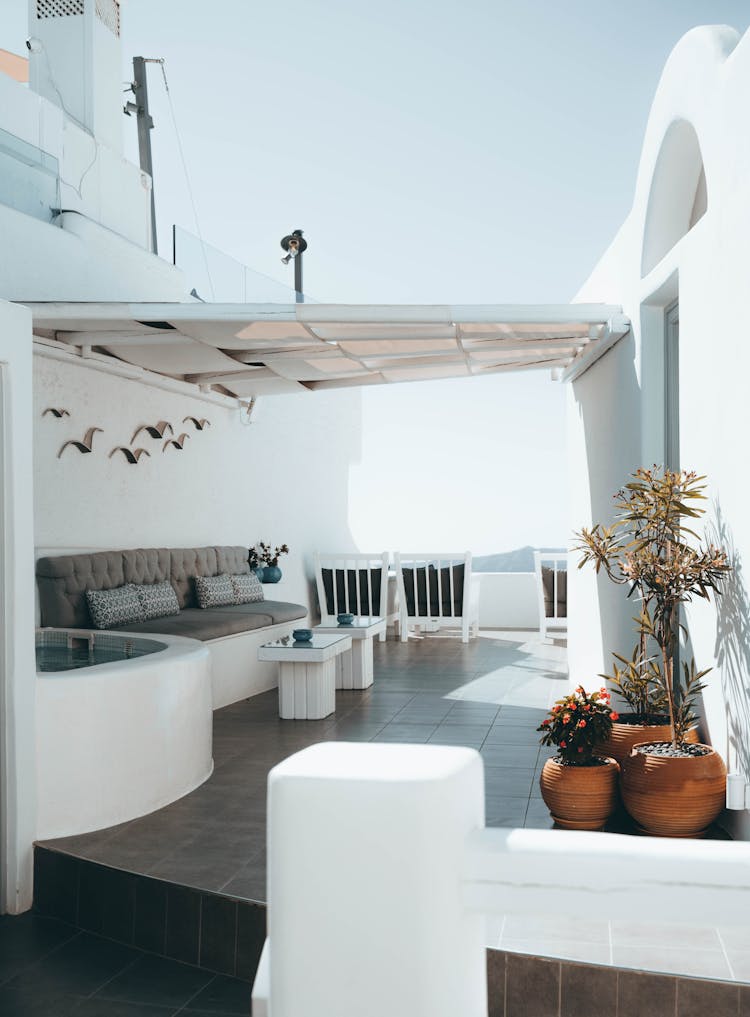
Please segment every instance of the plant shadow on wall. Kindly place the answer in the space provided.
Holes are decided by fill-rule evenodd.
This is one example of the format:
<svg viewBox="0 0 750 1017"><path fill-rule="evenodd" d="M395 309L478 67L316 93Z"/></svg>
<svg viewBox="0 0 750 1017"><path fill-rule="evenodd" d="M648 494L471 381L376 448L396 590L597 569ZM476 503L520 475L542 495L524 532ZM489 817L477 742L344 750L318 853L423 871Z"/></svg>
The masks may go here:
<svg viewBox="0 0 750 1017"><path fill-rule="evenodd" d="M717 602L715 657L721 677L727 716L728 740L739 770L746 775L750 775L750 652L750 602L743 574L742 559L736 547L732 531L717 500L713 506L715 519L705 527L709 541L723 547L733 568L724 583L722 595Z"/></svg>

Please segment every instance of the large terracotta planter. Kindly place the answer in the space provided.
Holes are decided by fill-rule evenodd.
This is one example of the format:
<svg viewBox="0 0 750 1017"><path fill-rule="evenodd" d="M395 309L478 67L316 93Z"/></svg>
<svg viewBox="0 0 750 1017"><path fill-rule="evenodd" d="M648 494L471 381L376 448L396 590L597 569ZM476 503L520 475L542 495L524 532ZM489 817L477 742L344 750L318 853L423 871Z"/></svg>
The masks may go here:
<svg viewBox="0 0 750 1017"><path fill-rule="evenodd" d="M619 764L612 758L606 758L606 764L588 767L564 765L555 758L546 760L540 779L542 796L556 824L567 829L584 830L600 830L617 806L617 780L620 769Z"/></svg>
<svg viewBox="0 0 750 1017"><path fill-rule="evenodd" d="M726 789L726 767L721 757L709 746L708 754L701 756L677 757L664 757L632 750L622 766L621 792L624 805L630 815L649 834L668 837L700 837L724 808Z"/></svg>
<svg viewBox="0 0 750 1017"><path fill-rule="evenodd" d="M654 724L650 725L627 723L621 721L612 722L612 730L610 736L607 740L596 747L597 755L613 757L622 767L626 758L630 755L633 746L637 743L667 741L671 740L671 729L669 724ZM698 736L696 730L692 730L686 735L686 740L692 743L698 743Z"/></svg>

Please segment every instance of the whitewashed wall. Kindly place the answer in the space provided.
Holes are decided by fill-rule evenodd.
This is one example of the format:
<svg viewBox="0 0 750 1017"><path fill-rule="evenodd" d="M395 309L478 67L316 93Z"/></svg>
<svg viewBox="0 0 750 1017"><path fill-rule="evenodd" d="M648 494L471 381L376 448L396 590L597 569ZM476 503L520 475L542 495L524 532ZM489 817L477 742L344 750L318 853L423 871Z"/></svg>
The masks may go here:
<svg viewBox="0 0 750 1017"><path fill-rule="evenodd" d="M480 592L479 624L482 629L517 628L522 629L536 629L539 625L539 613L536 577L534 573L473 573L474 577L479 577Z"/></svg>
<svg viewBox="0 0 750 1017"><path fill-rule="evenodd" d="M279 598L308 604L309 559L316 548L354 548L348 526L348 470L360 447L360 396L358 390L260 398L250 425L243 423L241 410L226 400L224 405L195 398L195 388L185 385L183 394L165 391L140 382L111 376L80 363L64 363L39 354L35 358L34 412L35 540L39 548L189 546L220 544L289 543L291 555L281 560L284 578L277 588ZM121 452L109 459L109 452L118 445L129 445L137 426L165 419L190 435L182 452L170 447L163 453L162 442L142 433L135 444L151 452L136 465L128 464ZM91 425L104 428L94 439L94 453L82 454L70 446L58 459L59 450L65 440L82 437ZM208 418L212 425L199 433L182 421L188 415ZM58 420L42 412L51 405L68 409L71 416Z"/></svg>
<svg viewBox="0 0 750 1017"><path fill-rule="evenodd" d="M745 336L747 268L750 263L750 128L746 112L750 87L750 40L725 27L695 29L682 39L668 60L650 113L631 215L576 299L620 302L633 322L633 332L573 386L569 396L572 484L571 525L577 528L596 519L608 520L604 498L621 484L637 458L644 465L663 461L663 310L678 297L680 305L680 437L682 465L709 475L708 525L710 534L731 552L736 569L718 605L694 605L687 611L692 649L700 667L714 666L704 698L705 732L731 768L750 774L750 593L745 568L750 559L749 487L744 440L750 424L747 391L750 348ZM579 573L570 597L575 606L569 643L572 674L608 665L610 649L624 649L630 609L621 597L619 605L602 579L598 589L590 573ZM668 209L686 174L684 159L673 158L662 144L670 127L681 119L693 125L706 170L707 213L645 276L640 272L645 241L653 252L655 225L668 230L680 208ZM750 820L746 812L738 817L737 830L750 837ZM667 186L658 193L651 187L657 168Z"/></svg>

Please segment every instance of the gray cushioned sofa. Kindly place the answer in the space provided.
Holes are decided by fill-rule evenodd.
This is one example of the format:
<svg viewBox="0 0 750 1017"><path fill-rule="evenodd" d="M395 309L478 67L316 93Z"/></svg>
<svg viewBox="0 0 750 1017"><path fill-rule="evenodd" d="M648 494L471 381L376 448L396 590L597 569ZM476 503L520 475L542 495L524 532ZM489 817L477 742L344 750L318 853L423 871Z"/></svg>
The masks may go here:
<svg viewBox="0 0 750 1017"><path fill-rule="evenodd" d="M259 677L258 672L257 645L291 632L292 623L307 616L307 608L302 605L273 600L202 609L197 606L194 584L195 576L250 573L247 548L235 545L184 549L158 548L99 551L38 558L36 570L39 593L41 625L62 628L93 628L85 594L89 589L106 590L122 586L127 583L150 584L168 580L175 590L180 608L178 615L122 626L127 631L192 637L209 643L212 650L214 678L214 706L224 705L271 686L273 682L268 672ZM249 633L259 637L236 646L230 638ZM237 668L248 677L227 674Z"/></svg>

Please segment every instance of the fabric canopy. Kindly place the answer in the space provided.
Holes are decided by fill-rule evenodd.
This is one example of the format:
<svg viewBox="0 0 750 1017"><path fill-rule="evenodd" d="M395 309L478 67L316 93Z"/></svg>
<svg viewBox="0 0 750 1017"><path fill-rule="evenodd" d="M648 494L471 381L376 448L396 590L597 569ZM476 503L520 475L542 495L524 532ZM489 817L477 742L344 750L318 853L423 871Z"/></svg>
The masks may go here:
<svg viewBox="0 0 750 1017"><path fill-rule="evenodd" d="M620 307L605 305L462 305L210 304L198 302L161 304L89 303L30 303L36 334L79 347L87 347L148 370L220 389L242 398L277 392L473 376L528 369L550 369L565 380L579 375L630 329Z"/></svg>

